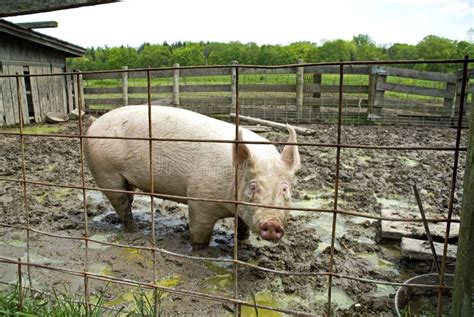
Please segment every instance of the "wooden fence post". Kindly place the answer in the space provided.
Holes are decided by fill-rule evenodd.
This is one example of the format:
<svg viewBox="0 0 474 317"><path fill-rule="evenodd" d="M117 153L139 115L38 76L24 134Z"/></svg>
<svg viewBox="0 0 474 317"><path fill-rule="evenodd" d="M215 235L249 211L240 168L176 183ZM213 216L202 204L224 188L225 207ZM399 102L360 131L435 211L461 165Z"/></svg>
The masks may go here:
<svg viewBox="0 0 474 317"><path fill-rule="evenodd" d="M387 71L379 66L371 66L369 75L368 110L368 114L377 116L381 117L384 104L384 100L385 88L382 86L386 83L387 75Z"/></svg>
<svg viewBox="0 0 474 317"><path fill-rule="evenodd" d="M175 69L173 73L173 89L172 104L175 106L179 106L180 104L180 96L179 83L180 71L179 69ZM172 66L174 67L178 67L181 65L178 63L176 63Z"/></svg>
<svg viewBox="0 0 474 317"><path fill-rule="evenodd" d="M128 72L125 70L128 70L128 66L123 66L122 69L126 71L122 72L122 96L123 106L128 106Z"/></svg>
<svg viewBox="0 0 474 317"><path fill-rule="evenodd" d="M452 316L474 316L474 310L474 240L474 116L471 115L470 121L468 153L466 158L463 191L463 198L461 212L461 218L458 245L458 252L456 258L456 263L454 283L454 289L452 309Z"/></svg>
<svg viewBox="0 0 474 317"><path fill-rule="evenodd" d="M73 79L74 99L74 107L75 109L79 109L79 93L78 89L80 90L81 98L82 98L81 107L82 111L87 112L88 109L85 108L85 99L84 90L83 75L79 73L79 86L77 81L78 77L77 75L73 75ZM80 70L76 70L77 73Z"/></svg>
<svg viewBox="0 0 474 317"><path fill-rule="evenodd" d="M451 124L452 126L456 126L458 122L458 119L460 107L461 97L462 99L461 93L461 89L463 82L462 73L460 70L457 74L457 80L456 84L455 93L456 96L454 102L452 103L451 120ZM464 104L465 104L463 116L465 115L467 107L467 94L468 96L467 92L464 97ZM469 77L467 78L468 82L469 82Z"/></svg>
<svg viewBox="0 0 474 317"><path fill-rule="evenodd" d="M297 67L296 76L296 106L297 118L297 122L300 122L302 118L303 112L304 89L304 67ZM303 64L304 62L301 58L299 61L298 59L298 64Z"/></svg>
<svg viewBox="0 0 474 317"><path fill-rule="evenodd" d="M65 113L69 113L74 109L73 90L73 86L72 75L65 75L65 79L67 103L66 106L67 112ZM67 66L64 67L64 72L68 73L72 70Z"/></svg>
<svg viewBox="0 0 474 317"><path fill-rule="evenodd" d="M236 112L237 99L237 72L235 66L238 65L238 61L233 61L232 60L231 65L235 67L231 67L231 103L232 111L235 112Z"/></svg>

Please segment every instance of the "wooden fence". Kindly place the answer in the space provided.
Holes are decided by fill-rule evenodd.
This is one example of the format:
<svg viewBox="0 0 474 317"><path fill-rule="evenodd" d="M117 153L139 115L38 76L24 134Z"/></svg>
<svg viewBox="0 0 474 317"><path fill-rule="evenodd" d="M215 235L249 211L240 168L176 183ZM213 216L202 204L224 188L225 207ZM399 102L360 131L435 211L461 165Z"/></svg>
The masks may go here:
<svg viewBox="0 0 474 317"><path fill-rule="evenodd" d="M339 83L339 66L296 66L292 68L239 68L239 79L237 79L235 68L180 69L175 63L176 70L150 71L152 79L151 91L152 99L210 115L228 114L235 111L238 81L238 99L242 115L248 115L277 121L316 122L335 120L337 114ZM388 123L421 123L443 125L450 125L457 120L462 79L459 74L422 71L404 68L374 66L345 65L344 70L343 101L345 120L376 121ZM84 85L85 107L90 112L99 112L124 105L147 104L146 71L131 71L125 72L92 74L87 72L83 74ZM466 123L473 103L474 84L470 83L467 88L466 104L464 118ZM474 69L468 72L469 78L474 78Z"/></svg>

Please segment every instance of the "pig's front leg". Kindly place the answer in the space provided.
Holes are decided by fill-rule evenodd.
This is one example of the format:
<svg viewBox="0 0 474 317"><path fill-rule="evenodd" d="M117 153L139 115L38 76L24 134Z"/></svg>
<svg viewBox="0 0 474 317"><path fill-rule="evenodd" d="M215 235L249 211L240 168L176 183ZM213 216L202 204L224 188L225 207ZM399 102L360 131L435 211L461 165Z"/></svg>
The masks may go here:
<svg viewBox="0 0 474 317"><path fill-rule="evenodd" d="M238 220L238 235L237 237L238 241L242 241L245 240L249 238L249 228L247 224L239 217Z"/></svg>
<svg viewBox="0 0 474 317"><path fill-rule="evenodd" d="M189 223L191 243L194 250L198 250L203 249L208 247L212 234L213 229L216 222L219 218L213 212L212 208L209 203L206 203L194 201L190 201L188 204L189 216Z"/></svg>

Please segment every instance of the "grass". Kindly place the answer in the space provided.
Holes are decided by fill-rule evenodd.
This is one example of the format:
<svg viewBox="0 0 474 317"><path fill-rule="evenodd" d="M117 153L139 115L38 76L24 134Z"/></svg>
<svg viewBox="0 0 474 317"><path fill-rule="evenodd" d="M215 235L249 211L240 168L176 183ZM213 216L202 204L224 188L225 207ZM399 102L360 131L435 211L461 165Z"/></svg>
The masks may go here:
<svg viewBox="0 0 474 317"><path fill-rule="evenodd" d="M4 291L0 292L0 315L5 316L44 316L65 317L86 316L86 307L85 303L80 302L79 299L72 296L59 294L54 290L51 298L38 294L34 294L29 291L23 294L22 304L20 308L20 298L18 285L11 287ZM103 315L103 297L99 296L97 302L89 311L88 317L99 317Z"/></svg>
<svg viewBox="0 0 474 317"><path fill-rule="evenodd" d="M23 128L23 133L32 134L43 134L58 133L62 132L65 128L65 127L61 125L39 124L36 124L32 125L25 125ZM21 131L19 127L2 127L1 129L0 127L0 132L13 132L17 133Z"/></svg>
<svg viewBox="0 0 474 317"><path fill-rule="evenodd" d="M86 305L79 296L73 296L69 294L60 294L55 291L49 296L25 290L23 292L22 304L20 308L20 297L18 284L0 292L0 316L30 317L34 316L57 317L76 317L85 316L89 317L112 316L142 317L155 315L155 309L153 302L142 288L137 295L134 295L134 303L133 308L130 312L116 311L112 311L104 306L104 298L102 294L95 298L95 304L91 305L88 313L86 316ZM163 314L162 303L162 295L158 290L157 295L157 311L156 316L160 316Z"/></svg>

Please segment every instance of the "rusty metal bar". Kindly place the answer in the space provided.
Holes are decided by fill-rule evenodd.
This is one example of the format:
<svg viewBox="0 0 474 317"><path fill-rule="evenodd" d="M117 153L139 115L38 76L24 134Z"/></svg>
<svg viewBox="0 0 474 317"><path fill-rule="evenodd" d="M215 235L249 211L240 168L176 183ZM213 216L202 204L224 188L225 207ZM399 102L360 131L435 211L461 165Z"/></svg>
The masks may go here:
<svg viewBox="0 0 474 317"><path fill-rule="evenodd" d="M215 202L220 203L233 204L237 203L241 205L276 209L314 212L331 213L336 212L340 214L351 216L355 216L378 220L383 220L403 222L424 222L421 218L416 219L408 218L387 217L375 216L370 214L353 211L341 210L334 211L333 209L307 208L297 207L283 207L239 201L230 200L214 199L192 197L160 194L146 192L121 190L102 188L86 186L85 189L89 190L132 194L141 195L152 195L159 198L180 199L186 199L192 201ZM84 189L80 186L56 184L52 183L33 181L25 181L27 184L31 184L44 186L77 189ZM447 219L437 218L427 218L427 222L447 222ZM0 181L17 182L22 183L22 180L0 177ZM451 222L460 223L460 219L451 219Z"/></svg>
<svg viewBox="0 0 474 317"><path fill-rule="evenodd" d="M318 143L304 142L291 142L269 141L253 141L227 140L205 139L193 139L171 138L151 138L152 141L177 142L204 143L216 143L251 144L274 145L288 145L309 146L320 147L358 149L387 150L410 150L417 151L421 150L432 151L453 151L457 150L462 151L467 151L467 147L461 147L457 148L453 147L418 146L388 146L345 144ZM109 136L101 136L83 135L82 139L99 139L122 140L130 140L147 141L151 139L144 137L131 137ZM23 133L22 136L33 137L67 138L79 138L82 136L76 135L52 134L43 134ZM20 135L20 132L14 132L0 131L0 135L13 136Z"/></svg>
<svg viewBox="0 0 474 317"><path fill-rule="evenodd" d="M456 188L456 183L459 161L459 150L455 150L450 192L448 206L448 212L443 250L443 254L440 275L440 286L444 285L444 279L446 270L448 243L452 219L452 218ZM468 56L465 56L462 73L461 97L459 105L459 110L457 126L456 141L456 148L459 148L461 140L461 131L462 121L465 103L466 89L468 79L467 78L467 72L469 61ZM442 291L439 289L438 296L438 303L437 316L441 316L442 310ZM474 113L470 114L474 116ZM469 127L473 129L474 127Z"/></svg>
<svg viewBox="0 0 474 317"><path fill-rule="evenodd" d="M341 160L341 147L338 146L336 149L336 165L335 184L334 191L333 214L332 227L331 240L330 253L329 272L333 272L334 268L334 256L336 228L338 203L339 189L340 162ZM341 144L342 128L342 116L343 94L343 89L344 71L343 66L344 65L340 64L339 76L338 111L337 139L337 145ZM328 316L331 316L332 306L331 308L332 278L331 274L328 279Z"/></svg>
<svg viewBox="0 0 474 317"><path fill-rule="evenodd" d="M372 145L338 144L322 143L300 142L259 141L222 140L208 139L193 139L171 138L151 138L152 142L153 141L174 142L208 143L216 143L251 144L274 145L288 145L309 146L335 148L360 149L383 150L407 150L418 151L422 150L427 151L467 151L467 147L461 147L457 148L453 147L418 146L382 146ZM101 136L83 135L82 139L99 139L122 140L129 140L148 141L151 139L144 137L130 137L108 136ZM33 137L69 138L79 138L82 136L76 135L52 134L41 134L23 133L22 136ZM12 132L0 131L0 135L12 135L10 136L20 135L20 132Z"/></svg>
<svg viewBox="0 0 474 317"><path fill-rule="evenodd" d="M22 135L24 127L23 108L24 108L23 99L23 89L22 82L19 77L17 72L16 75L16 81L17 95L18 111L20 127L20 135L21 157L21 168L23 183L22 190L23 188L23 205L25 217L26 217L27 227L30 228L30 223L29 206L27 197L26 174L25 142L24 138ZM31 241L30 230L28 229L26 233L27 235L27 242L26 240L27 250L26 256L29 263L30 259L30 253ZM29 285L32 286L31 270L27 267Z"/></svg>
<svg viewBox="0 0 474 317"><path fill-rule="evenodd" d="M23 285L22 276L22 263L21 258L18 258L17 268L18 276L18 311L21 312L23 311L23 288L22 283Z"/></svg>
<svg viewBox="0 0 474 317"><path fill-rule="evenodd" d="M153 162L153 142L151 138L153 137L153 130L151 98L151 73L148 69L146 73L147 81L147 97L148 119L148 130L149 162L149 180L150 192L154 194L154 185ZM157 276L156 241L155 223L154 202L154 196L149 194L150 200L151 226L151 243L153 247L152 251L153 273L153 279L152 283L156 284L157 280ZM153 289L153 316L156 317L158 313L158 290L155 286Z"/></svg>
<svg viewBox="0 0 474 317"><path fill-rule="evenodd" d="M379 61L350 61L328 62L307 63L299 64L271 65L239 65L240 68L269 69L274 69L289 68L293 69L297 67L320 66L359 65L390 65L403 64L407 65L422 64L462 64L466 59L435 59L437 60L427 60L423 61L417 60L401 60ZM167 67L143 68L131 69L123 70L125 69L90 71L84 71L83 74L98 74L113 73L136 72L144 72L148 70L153 71L166 71L180 69L180 70L197 69L224 69L229 68L229 65L210 65L204 66L183 66L177 67L173 66ZM19 75L20 77L24 77L28 76L32 77L36 77L73 75L76 72L60 72L62 73L42 74ZM11 77L11 75L0 75L0 78ZM474 59L467 59L467 62L474 62Z"/></svg>
<svg viewBox="0 0 474 317"><path fill-rule="evenodd" d="M84 133L83 129L82 112L82 95L80 87L80 83L81 73L76 71L77 85L78 110L79 116L78 121L79 129L80 166L80 173L82 192L83 204L84 226L85 259L84 264L84 270L85 272L89 271L89 231L88 226L87 203L87 198L85 185L84 146L84 142L83 137ZM85 303L86 315L88 315L90 310L90 298L89 285L87 275L84 275L84 283Z"/></svg>
<svg viewBox="0 0 474 317"><path fill-rule="evenodd" d="M363 282L368 283L385 285L396 286L416 287L433 288L439 288L439 285L427 284L406 284L399 282L393 282L363 278L346 275L332 272L303 272L281 271L265 268L259 267L255 265L245 262L239 261L239 265L240 264L249 268L255 269L274 274L285 275L289 276L293 275L298 276L327 276L331 275L337 278L345 279ZM0 263L5 263L14 264L18 263L14 260L9 258L0 257ZM70 274L82 276L84 272L82 271L73 271L78 274L72 273L65 273ZM100 274L95 275L105 278L111 277L112 276ZM452 287L444 286L440 288L447 289L452 289ZM52 270L56 268L48 266L45 268ZM41 264L29 263L33 266L37 266ZM214 261L222 261L219 259L214 259ZM112 277L113 278L120 280L119 278ZM135 281L138 284L143 283ZM229 261L234 261L232 260L226 260Z"/></svg>
<svg viewBox="0 0 474 317"><path fill-rule="evenodd" d="M121 190L85 186L84 188L88 190L133 194L140 195L152 195L159 198L178 199L186 199L192 201L215 202L219 203L234 204L266 208L286 210L293 210L313 212L332 213L336 212L343 215L364 217L369 219L405 222L423 222L423 219L419 218L418 219L406 218L387 217L375 216L370 214L353 211L328 209L314 208L290 207L284 207L269 205L240 201L216 199L201 198L185 196L169 195L146 192ZM26 183L31 184L44 186L77 189L84 189L80 186L56 184L52 183L33 181L25 181ZM437 218L427 218L427 222L447 222L447 219ZM23 181L15 179L0 177L0 181L17 182L22 183ZM451 222L460 223L460 219L451 219Z"/></svg>
<svg viewBox="0 0 474 317"><path fill-rule="evenodd" d="M239 202L239 164L236 162L234 170L234 198L236 203L234 205L234 235L233 258L233 268L234 290L234 298L238 300L238 238ZM240 119L239 87L239 68L237 63L232 68L232 76L233 78L235 72L235 89L236 97L235 111L236 115L235 120L235 141L243 141L239 139ZM236 317L240 316L240 305L236 302L235 307L234 314ZM235 143L234 153L234 157L237 158L239 149L239 143ZM231 77L232 82L234 79Z"/></svg>

